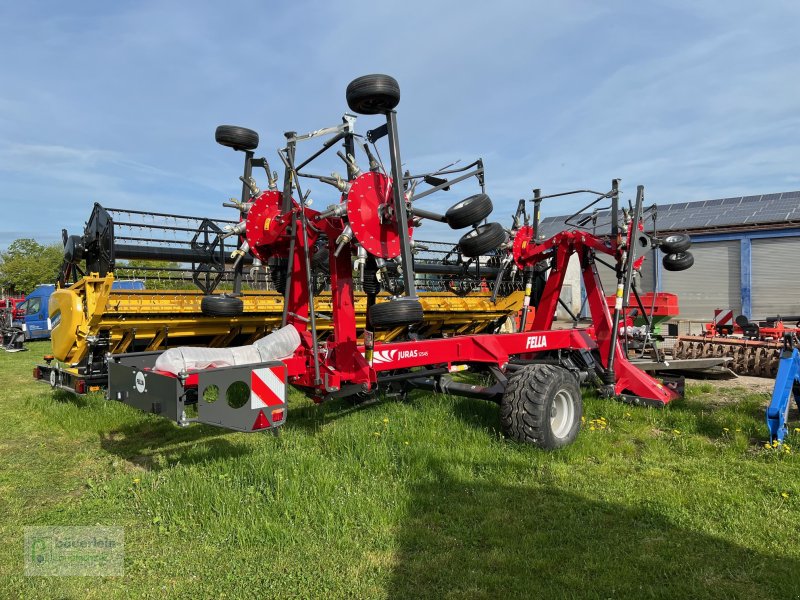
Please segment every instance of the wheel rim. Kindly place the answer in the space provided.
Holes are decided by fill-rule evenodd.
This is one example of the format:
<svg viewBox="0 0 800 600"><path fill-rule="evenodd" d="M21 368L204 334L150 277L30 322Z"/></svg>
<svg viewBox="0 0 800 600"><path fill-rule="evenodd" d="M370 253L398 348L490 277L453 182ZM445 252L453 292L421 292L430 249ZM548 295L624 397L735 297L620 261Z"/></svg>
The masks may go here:
<svg viewBox="0 0 800 600"><path fill-rule="evenodd" d="M572 394L566 390L560 390L555 396L551 405L550 416L550 424L554 437L563 438L567 436L573 425L575 412Z"/></svg>

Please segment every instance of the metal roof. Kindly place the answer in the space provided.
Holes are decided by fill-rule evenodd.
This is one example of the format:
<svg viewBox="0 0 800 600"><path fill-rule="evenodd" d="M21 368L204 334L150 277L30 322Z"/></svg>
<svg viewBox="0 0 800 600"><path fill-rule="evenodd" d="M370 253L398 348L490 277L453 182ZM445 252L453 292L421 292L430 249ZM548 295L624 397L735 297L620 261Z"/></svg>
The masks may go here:
<svg viewBox="0 0 800 600"><path fill-rule="evenodd" d="M694 202L656 205L658 231L706 230L724 228L748 228L756 226L761 227L773 225L800 224L800 191L718 199ZM575 228L564 224L567 216L545 217L540 223L539 237L549 237L562 230ZM600 211L597 216L597 233L602 235L609 232L609 211ZM651 220L645 224L646 230L652 230L653 226ZM576 217L572 222L579 221L581 217ZM586 226L591 229L590 223Z"/></svg>

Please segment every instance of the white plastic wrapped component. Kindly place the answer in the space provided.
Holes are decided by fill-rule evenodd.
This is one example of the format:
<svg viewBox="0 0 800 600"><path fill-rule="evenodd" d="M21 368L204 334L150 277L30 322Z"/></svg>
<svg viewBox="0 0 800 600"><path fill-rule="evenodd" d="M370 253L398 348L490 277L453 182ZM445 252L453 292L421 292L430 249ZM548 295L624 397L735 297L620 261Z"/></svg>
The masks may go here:
<svg viewBox="0 0 800 600"><path fill-rule="evenodd" d="M212 348L182 347L169 349L162 353L157 359L154 366L154 370L172 373L176 375L183 371L198 370L213 367L220 367L260 363L280 359L291 355L300 344L301 338L294 326L288 325L249 345L230 348Z"/></svg>

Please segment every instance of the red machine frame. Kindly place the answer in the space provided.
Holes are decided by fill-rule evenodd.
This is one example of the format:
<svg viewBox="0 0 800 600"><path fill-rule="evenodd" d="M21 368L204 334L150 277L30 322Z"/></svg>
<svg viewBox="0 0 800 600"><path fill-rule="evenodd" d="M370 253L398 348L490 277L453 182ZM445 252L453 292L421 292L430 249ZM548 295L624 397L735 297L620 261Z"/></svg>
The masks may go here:
<svg viewBox="0 0 800 600"><path fill-rule="evenodd" d="M317 401L342 396L370 394L387 384L435 387L454 365L467 365L492 374L498 383L492 387L449 385L451 392L497 400L503 394L508 374L533 363L558 364L573 372L581 382L599 380L601 393L627 402L663 406L680 396L676 386L665 385L629 363L617 334L634 269L640 265L643 253L657 244L641 227L643 189L640 185L636 208L618 227L618 179L609 193L599 195L612 201L612 235L603 239L581 228L562 232L546 240L537 240L539 191L533 226L517 222L501 247L503 264L527 274L540 262L549 260L550 270L529 331L523 324L523 333L499 333L373 344L371 317L359 343L354 302L353 256L361 245L376 265L394 259L402 268L405 285L403 296L387 300L397 307L412 308L417 304L411 249L411 231L424 217L446 222L445 217L415 207L415 200L476 174L483 188L482 162L475 171L447 180L424 176L432 188L414 196L413 177L402 173L394 104L383 109L362 111L386 116L386 124L366 134L370 142L388 135L391 170L388 174L364 146L370 160L370 171L362 173L355 162L354 117L346 115L342 125L300 136L287 132L287 146L279 153L286 168L283 191L260 191L246 181L251 171L252 148L233 148L246 151L245 182L252 191L247 204L243 192L239 254L249 251L265 263L272 257L288 258L283 324L295 327L302 340L294 355L284 359L288 381ZM553 320L571 255L579 257L586 297L593 323L590 328L553 330ZM321 236L327 238L333 306L334 333L321 343L316 336L310 259ZM301 177L313 177L333 185L342 192L340 203L321 212L293 199L293 190L302 199ZM342 139L348 180L307 175L300 169ZM612 257L618 274L617 301L611 311L603 292L594 258L598 253ZM295 162L297 142L327 134L335 136L299 167ZM376 293L368 293L369 310L379 306Z"/></svg>

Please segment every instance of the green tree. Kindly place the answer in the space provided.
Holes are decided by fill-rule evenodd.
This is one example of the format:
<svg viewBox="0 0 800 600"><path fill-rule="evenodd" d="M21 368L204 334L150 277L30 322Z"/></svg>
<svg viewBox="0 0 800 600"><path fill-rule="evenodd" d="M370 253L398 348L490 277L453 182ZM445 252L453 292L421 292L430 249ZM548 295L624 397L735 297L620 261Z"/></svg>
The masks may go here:
<svg viewBox="0 0 800 600"><path fill-rule="evenodd" d="M59 244L42 245L30 238L20 238L11 243L6 251L0 254L0 285L13 293L26 294L32 291L38 284L49 283L55 283L63 260L63 247Z"/></svg>

